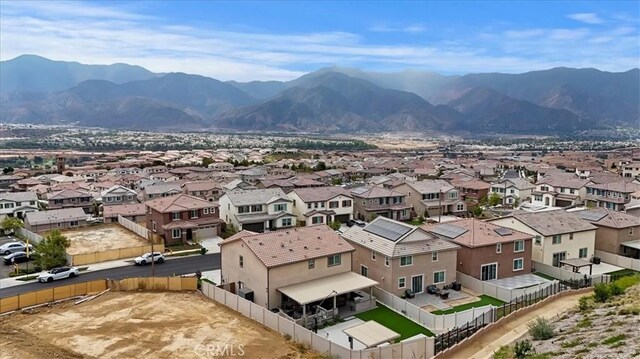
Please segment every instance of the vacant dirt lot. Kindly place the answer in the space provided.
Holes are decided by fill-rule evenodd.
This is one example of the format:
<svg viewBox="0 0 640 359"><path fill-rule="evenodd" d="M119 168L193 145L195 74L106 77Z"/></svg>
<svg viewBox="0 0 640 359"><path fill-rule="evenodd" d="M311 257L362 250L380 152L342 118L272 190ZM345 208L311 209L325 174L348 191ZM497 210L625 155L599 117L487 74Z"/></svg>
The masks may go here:
<svg viewBox="0 0 640 359"><path fill-rule="evenodd" d="M117 224L105 224L107 225L92 226L65 231L62 233L71 240L71 245L66 252L71 255L105 251L115 249L133 247L137 247L149 244L147 240Z"/></svg>
<svg viewBox="0 0 640 359"><path fill-rule="evenodd" d="M138 358L142 357L159 358L215 358L230 357L261 358L307 359L320 357L317 353L298 348L279 334L195 293L120 293L106 294L92 301L76 305L71 302L50 307L39 308L28 314L22 313L0 318L0 358ZM224 356L215 348L224 348L225 344L228 350Z"/></svg>

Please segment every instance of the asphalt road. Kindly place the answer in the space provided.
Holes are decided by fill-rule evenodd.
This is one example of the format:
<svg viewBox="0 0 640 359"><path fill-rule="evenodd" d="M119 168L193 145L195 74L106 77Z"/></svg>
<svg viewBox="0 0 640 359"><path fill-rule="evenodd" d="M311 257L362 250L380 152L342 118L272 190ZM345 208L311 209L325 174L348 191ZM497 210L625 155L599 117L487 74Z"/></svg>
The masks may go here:
<svg viewBox="0 0 640 359"><path fill-rule="evenodd" d="M18 285L6 288L0 288L0 298L8 297L27 292L34 291L46 288L101 279L121 279L131 277L147 277L152 276L152 269L151 265L143 266L136 266L135 265L82 273L78 277L60 280L49 283L40 283L36 281L28 282L28 284ZM155 276L164 276L194 274L197 270L206 271L220 269L220 253L186 257L167 260L165 263L155 265Z"/></svg>

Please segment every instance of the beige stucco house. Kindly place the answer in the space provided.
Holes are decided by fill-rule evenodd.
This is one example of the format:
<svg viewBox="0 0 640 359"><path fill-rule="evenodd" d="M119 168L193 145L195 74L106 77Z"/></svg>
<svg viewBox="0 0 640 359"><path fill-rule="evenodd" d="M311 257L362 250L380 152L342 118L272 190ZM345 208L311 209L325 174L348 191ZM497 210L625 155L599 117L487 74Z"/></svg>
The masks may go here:
<svg viewBox="0 0 640 359"><path fill-rule="evenodd" d="M575 212L578 216L594 225L598 227L595 238L595 249L605 252L640 259L640 218L618 211L614 211L604 208L598 208L596 209L584 210Z"/></svg>

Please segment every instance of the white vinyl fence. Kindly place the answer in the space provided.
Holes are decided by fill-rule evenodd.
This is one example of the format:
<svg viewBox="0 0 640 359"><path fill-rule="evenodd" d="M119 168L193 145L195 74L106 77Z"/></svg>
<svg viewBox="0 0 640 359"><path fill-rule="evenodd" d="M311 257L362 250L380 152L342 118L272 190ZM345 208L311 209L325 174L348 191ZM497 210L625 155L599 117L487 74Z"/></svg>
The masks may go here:
<svg viewBox="0 0 640 359"><path fill-rule="evenodd" d="M600 257L602 261L610 264L629 269L640 271L640 260L622 256L597 250L596 249L595 254L596 257Z"/></svg>
<svg viewBox="0 0 640 359"><path fill-rule="evenodd" d="M28 239L30 243L35 244L40 243L44 238L41 236L35 233L23 228L18 228L16 231L17 234L23 237Z"/></svg>
<svg viewBox="0 0 640 359"><path fill-rule="evenodd" d="M391 309L401 314L424 327L436 333L449 330L453 328L462 326L471 321L472 321L490 311L492 306L488 305L449 314L435 315L403 299L381 289L375 286L373 292L378 301L382 303Z"/></svg>
<svg viewBox="0 0 640 359"><path fill-rule="evenodd" d="M457 272L457 280L461 283L463 287L467 287L476 292L496 298L497 298L505 302L509 302L519 297L532 293L537 292L555 284L555 281L531 286L526 288L512 289L503 288L490 283L486 281L482 281L470 276L464 274L460 272Z"/></svg>
<svg viewBox="0 0 640 359"><path fill-rule="evenodd" d="M426 359L434 357L434 338L427 337L380 347L360 350L352 350L339 345L324 338L278 314L207 282L202 282L201 292L207 297L238 312L247 317L284 335L289 335L294 341L306 344L321 353L335 358L346 359L411 359L422 358Z"/></svg>
<svg viewBox="0 0 640 359"><path fill-rule="evenodd" d="M118 217L118 223L122 226L129 230L146 239L150 239L149 234L149 230L145 227L125 218L119 214Z"/></svg>

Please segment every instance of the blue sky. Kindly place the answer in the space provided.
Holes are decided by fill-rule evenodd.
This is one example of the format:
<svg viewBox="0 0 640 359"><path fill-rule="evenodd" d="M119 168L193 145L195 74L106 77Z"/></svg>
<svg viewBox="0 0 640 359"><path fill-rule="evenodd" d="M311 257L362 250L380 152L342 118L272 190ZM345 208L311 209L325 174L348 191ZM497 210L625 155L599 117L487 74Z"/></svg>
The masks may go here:
<svg viewBox="0 0 640 359"><path fill-rule="evenodd" d="M140 65L157 72L179 71L210 76L223 80L287 80L325 66L355 67L373 71L396 71L414 69L453 74L476 72L522 72L559 66L578 67L593 67L609 71L623 71L640 66L640 1L464 1L404 2L360 1L348 2L294 1L272 2L186 2L156 1L138 2L116 1L102 2L4 1L0 2L0 59L6 60L25 53L37 54L54 59L96 64L123 62Z"/></svg>

